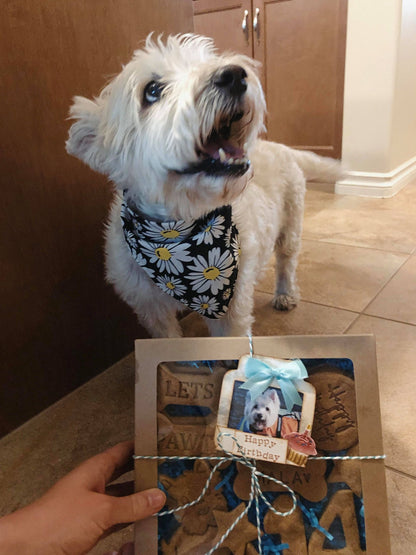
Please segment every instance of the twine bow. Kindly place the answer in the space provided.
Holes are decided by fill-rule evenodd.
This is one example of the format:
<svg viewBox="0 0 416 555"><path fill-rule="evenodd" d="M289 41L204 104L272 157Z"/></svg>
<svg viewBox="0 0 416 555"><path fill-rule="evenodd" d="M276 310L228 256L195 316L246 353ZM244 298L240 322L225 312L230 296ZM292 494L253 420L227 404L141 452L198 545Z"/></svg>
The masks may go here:
<svg viewBox="0 0 416 555"><path fill-rule="evenodd" d="M245 375L249 379L239 387L249 390L252 401L262 394L272 384L273 380L277 380L280 388L288 411L292 411L294 404L302 405L302 400L293 381L308 377L308 373L302 361L298 359L286 361L276 360L274 364L269 364L255 357L249 357L246 362L245 369Z"/></svg>

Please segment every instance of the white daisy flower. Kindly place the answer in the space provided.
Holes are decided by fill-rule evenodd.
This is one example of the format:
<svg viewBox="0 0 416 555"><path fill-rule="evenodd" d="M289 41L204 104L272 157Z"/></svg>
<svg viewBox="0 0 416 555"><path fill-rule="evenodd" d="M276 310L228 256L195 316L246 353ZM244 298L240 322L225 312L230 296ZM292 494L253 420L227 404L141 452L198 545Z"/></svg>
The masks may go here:
<svg viewBox="0 0 416 555"><path fill-rule="evenodd" d="M232 240L231 244L231 248L234 256L236 259L237 263L238 263L241 253L241 248L239 239L238 235L235 235Z"/></svg>
<svg viewBox="0 0 416 555"><path fill-rule="evenodd" d="M230 248L231 243L231 239L232 227L228 227L226 231L224 239L225 241L225 246L228 248Z"/></svg>
<svg viewBox="0 0 416 555"><path fill-rule="evenodd" d="M167 276L158 276L156 282L162 290L171 296L182 296L186 291L186 286L182 284L181 280L172 276L165 275Z"/></svg>
<svg viewBox="0 0 416 555"><path fill-rule="evenodd" d="M217 312L218 308L218 302L213 298L211 298L207 295L200 295L197 297L193 297L191 305L190 303L190 308L198 312L203 315L211 315Z"/></svg>
<svg viewBox="0 0 416 555"><path fill-rule="evenodd" d="M224 228L223 223L225 218L221 215L211 218L207 223L193 238L196 239L196 244L199 245L202 243L212 245L213 243L213 239L219 237L223 234Z"/></svg>
<svg viewBox="0 0 416 555"><path fill-rule="evenodd" d="M143 254L148 257L151 264L155 264L160 272L165 272L178 275L182 273L184 269L182 262L188 262L192 261L188 248L191 246L187 243L167 243L163 244L157 243L153 243L140 240L139 242L142 248Z"/></svg>
<svg viewBox="0 0 416 555"><path fill-rule="evenodd" d="M156 242L164 241L165 242L176 242L183 238L192 227L192 224L187 223L183 220L168 222L159 222L161 223L146 220L143 227L143 232L145 236L149 241Z"/></svg>
<svg viewBox="0 0 416 555"><path fill-rule="evenodd" d="M233 270L233 260L231 256L227 251L222 254L219 247L215 247L208 252L208 261L202 255L198 255L193 266L189 266L189 275L185 277L190 280L192 288L196 291L200 293L210 290L213 295L215 295L226 286L230 284L229 278Z"/></svg>

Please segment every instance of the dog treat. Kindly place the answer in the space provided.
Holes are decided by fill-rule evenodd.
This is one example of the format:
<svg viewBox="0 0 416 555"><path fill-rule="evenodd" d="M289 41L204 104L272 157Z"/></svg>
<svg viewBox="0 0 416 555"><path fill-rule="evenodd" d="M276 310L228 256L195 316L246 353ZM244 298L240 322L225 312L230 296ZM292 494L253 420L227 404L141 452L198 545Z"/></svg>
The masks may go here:
<svg viewBox="0 0 416 555"><path fill-rule="evenodd" d="M228 548L233 555L245 555L246 545L251 541L257 539L257 528L249 522L246 514L238 523L231 533L227 538L222 545L222 548ZM214 515L218 528L217 536L214 538L213 545L218 541L245 509L245 504L241 503L232 511L226 512L214 510Z"/></svg>
<svg viewBox="0 0 416 555"><path fill-rule="evenodd" d="M205 534L210 526L216 526L216 520L214 517L214 510L227 510L227 503L220 490L216 489L216 487L220 481L219 473L218 472L211 482L207 492L201 502L176 513L176 518L181 522L181 526L187 534L191 534L201 535ZM206 461L195 461L194 466L192 471L186 471L179 477L174 479L164 475L160 475L159 479L164 488L167 492L168 496L169 507L174 508L193 501L202 491L212 469Z"/></svg>
<svg viewBox="0 0 416 555"><path fill-rule="evenodd" d="M337 369L331 369L327 369L318 371L310 375L308 381L316 388L316 404L313 428L313 436L318 450L337 451L350 448L358 442L358 430L356 416L355 387L354 380L344 374Z"/></svg>
<svg viewBox="0 0 416 555"><path fill-rule="evenodd" d="M160 455L169 456L189 456L193 455L204 456L214 455L218 454L215 448L214 439L215 429L215 425L193 424L175 424L171 423L172 429L167 422L166 416L163 420L163 430L162 435L159 440L159 432L158 435L158 451Z"/></svg>
<svg viewBox="0 0 416 555"><path fill-rule="evenodd" d="M296 492L306 499L312 502L320 502L327 494L327 484L325 478L325 474L327 469L327 465L325 461L318 461L309 460L305 467L297 467L290 465L257 462L257 467L263 473L284 482ZM234 492L241 500L248 500L250 493L250 473L247 467L238 463L237 468L238 473L234 482ZM270 480L260 476L259 481L262 491L267 492L271 492L286 491L283 487Z"/></svg>
<svg viewBox="0 0 416 555"><path fill-rule="evenodd" d="M221 365L216 365L215 368L207 373L208 367L188 367L194 371L182 372L173 371L174 366L163 363L158 366L158 411L162 412L168 405L179 406L199 406L209 409L210 413L216 413L218 408L218 402L223 376L227 369ZM198 415L193 414L193 418ZM185 367L181 366L181 370Z"/></svg>
<svg viewBox="0 0 416 555"><path fill-rule="evenodd" d="M355 495L361 497L362 493L361 474L361 461L357 460L350 460L344 461L334 461L334 467L328 479L328 483L345 482ZM356 445L347 451L347 456L355 456L359 455L359 450L358 445Z"/></svg>
<svg viewBox="0 0 416 555"><path fill-rule="evenodd" d="M298 506L293 513L285 517L279 516L269 510L264 519L264 531L268 534L279 534L281 539L281 543L289 543L289 549L284 551L285 555L307 555L308 551L306 541L303 518L301 509ZM278 495L272 506L280 512L286 512L292 508L292 499L288 494Z"/></svg>
<svg viewBox="0 0 416 555"><path fill-rule="evenodd" d="M336 549L331 547L325 548L325 545L332 544L317 529L312 533L308 546L308 553L311 555L321 555L327 553L330 555L336 554L351 555L357 555L364 552L361 548L359 535L356 522L357 522L353 494L350 490L339 490L333 496L319 521L319 525L330 531L337 520L341 523L342 543L343 547Z"/></svg>
<svg viewBox="0 0 416 555"><path fill-rule="evenodd" d="M284 436L284 439L288 440L288 449L287 456L288 460L298 465L303 466L305 465L309 456L317 454L315 443L310 434L310 428L308 427L303 433L293 432Z"/></svg>
<svg viewBox="0 0 416 555"><path fill-rule="evenodd" d="M187 534L181 526L174 534L169 543L163 540L161 542L161 552L165 555L204 555L210 550L211 546L215 544L214 539L217 532L217 527L209 526L205 534L201 535L195 535Z"/></svg>

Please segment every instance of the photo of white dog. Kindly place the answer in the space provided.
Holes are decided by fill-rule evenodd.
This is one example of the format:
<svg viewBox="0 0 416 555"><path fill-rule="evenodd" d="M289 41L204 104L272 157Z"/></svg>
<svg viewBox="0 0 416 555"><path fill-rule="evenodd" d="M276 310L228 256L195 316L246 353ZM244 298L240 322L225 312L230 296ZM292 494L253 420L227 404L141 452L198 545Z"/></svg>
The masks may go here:
<svg viewBox="0 0 416 555"><path fill-rule="evenodd" d="M279 398L276 390L272 388L267 388L261 395L254 399L251 399L250 392L247 393L244 414L245 425L243 431L250 431L250 432L271 437L276 437L277 433L280 404Z"/></svg>
<svg viewBox="0 0 416 555"><path fill-rule="evenodd" d="M203 315L212 334L237 336L252 333L254 287L274 251L276 255L276 284L273 305L277 310L291 310L299 300L296 271L301 236L306 179L334 182L340 173L337 161L258 139L264 130L265 100L254 60L239 54L218 54L210 38L187 34L155 39L148 37L144 48L135 52L133 58L96 98L75 97L70 113L73 120L66 146L69 153L81 159L93 169L108 176L116 188L106 231L106 277L153 337L176 337L182 335L176 314L187 307Z"/></svg>

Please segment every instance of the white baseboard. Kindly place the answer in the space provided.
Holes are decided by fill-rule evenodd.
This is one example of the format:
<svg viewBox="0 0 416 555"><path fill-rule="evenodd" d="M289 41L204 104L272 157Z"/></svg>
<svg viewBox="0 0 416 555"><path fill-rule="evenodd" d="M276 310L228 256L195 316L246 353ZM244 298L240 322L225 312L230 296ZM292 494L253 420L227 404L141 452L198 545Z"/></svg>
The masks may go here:
<svg viewBox="0 0 416 555"><path fill-rule="evenodd" d="M387 173L346 171L346 177L335 184L335 193L339 194L383 198L388 198L393 196L416 177L416 156L391 171Z"/></svg>

